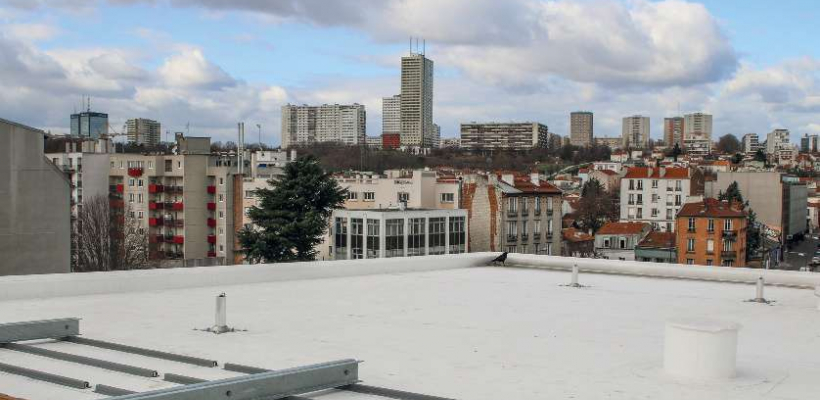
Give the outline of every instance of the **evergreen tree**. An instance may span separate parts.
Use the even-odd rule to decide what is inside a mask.
[[[718,200],[732,202],[736,202],[742,205],[747,211],[747,223],[746,254],[747,260],[752,256],[756,254],[762,243],[761,233],[758,225],[756,221],[756,214],[749,206],[748,201],[745,201],[736,181],[727,187],[726,192],[720,192],[718,196]]]
[[[617,220],[619,213],[617,201],[615,195],[606,191],[603,186],[598,180],[593,178],[587,181],[582,188],[581,195],[578,204],[578,208],[574,214],[576,220],[576,224],[579,228],[593,232],[597,232],[606,222]]]
[[[250,262],[274,262],[307,261],[315,259],[315,246],[320,243],[332,211],[342,206],[347,193],[330,174],[325,172],[314,157],[308,156],[289,163],[285,168],[283,177],[271,179],[272,189],[264,188],[254,191],[260,200],[260,205],[250,208],[248,215],[256,226],[251,228],[247,227],[239,232],[239,241],[247,257]]]

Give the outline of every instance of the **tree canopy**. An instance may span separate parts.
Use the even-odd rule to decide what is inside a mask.
[[[272,188],[256,189],[255,194],[260,200],[259,206],[250,207],[248,214],[255,226],[245,228],[239,232],[239,240],[249,262],[275,262],[306,261],[315,259],[315,246],[320,243],[333,210],[341,207],[347,194],[330,174],[325,172],[314,157],[306,156],[286,165],[283,177],[269,180]]]
[[[717,144],[716,149],[720,152],[727,154],[732,154],[737,152],[741,150],[741,146],[740,142],[737,137],[732,134],[726,134],[720,138]]]
[[[732,202],[736,202],[742,205],[747,210],[747,223],[746,254],[747,260],[752,256],[756,254],[762,243],[761,234],[759,227],[756,221],[756,213],[750,208],[747,200],[744,200],[743,196],[736,181],[728,186],[725,192],[721,191],[718,196],[718,200]]]
[[[619,213],[616,195],[606,191],[603,185],[595,178],[589,180],[582,186],[581,197],[578,203],[578,208],[574,214],[576,220],[576,224],[580,228],[594,233],[603,226],[606,222],[613,221],[618,219]]]

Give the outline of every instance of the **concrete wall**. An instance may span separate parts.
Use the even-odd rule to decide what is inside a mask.
[[[43,132],[0,119],[0,258],[0,275],[70,272],[70,187],[66,176],[44,157]]]
[[[714,186],[713,195],[716,197],[720,191],[725,191],[732,182],[737,182],[744,199],[749,201],[749,206],[757,214],[757,221],[773,227],[782,227],[782,202],[780,173],[776,172],[719,172],[717,182]]]
[[[807,229],[807,207],[808,203],[807,196],[807,187],[803,184],[786,184],[784,187],[784,200],[788,203],[783,207],[787,207],[787,217],[788,224],[786,228],[786,235],[792,235],[803,232]]]

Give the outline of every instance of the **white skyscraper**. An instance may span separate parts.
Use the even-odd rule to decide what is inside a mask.
[[[426,58],[424,54],[412,53],[408,56],[402,57],[400,111],[400,134],[402,146],[431,147],[433,136],[433,72],[434,64],[432,60]]]
[[[650,135],[650,121],[649,117],[638,115],[623,118],[622,127],[622,131],[623,145],[626,147],[637,148],[639,149],[647,147]]]
[[[286,148],[296,145],[308,145],[313,143],[334,142],[349,145],[365,144],[366,130],[366,115],[364,105],[357,104],[349,105],[335,105],[310,106],[306,105],[299,106],[291,105],[282,106],[282,119],[281,123],[282,147]]]
[[[401,130],[401,94],[388,97],[382,97],[382,134],[399,134]]]
[[[684,146],[690,155],[705,155],[711,153],[712,139],[712,115],[702,113],[684,114]]]

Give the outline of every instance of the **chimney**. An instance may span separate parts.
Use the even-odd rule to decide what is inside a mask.
[[[660,170],[660,177],[664,177],[666,173],[666,167],[663,167],[663,166],[659,168]]]
[[[530,177],[531,182],[535,185],[538,186],[540,186],[540,177],[538,172],[531,172]]]
[[[511,185],[514,185],[514,175],[510,174],[502,174],[501,179],[501,180]]]

